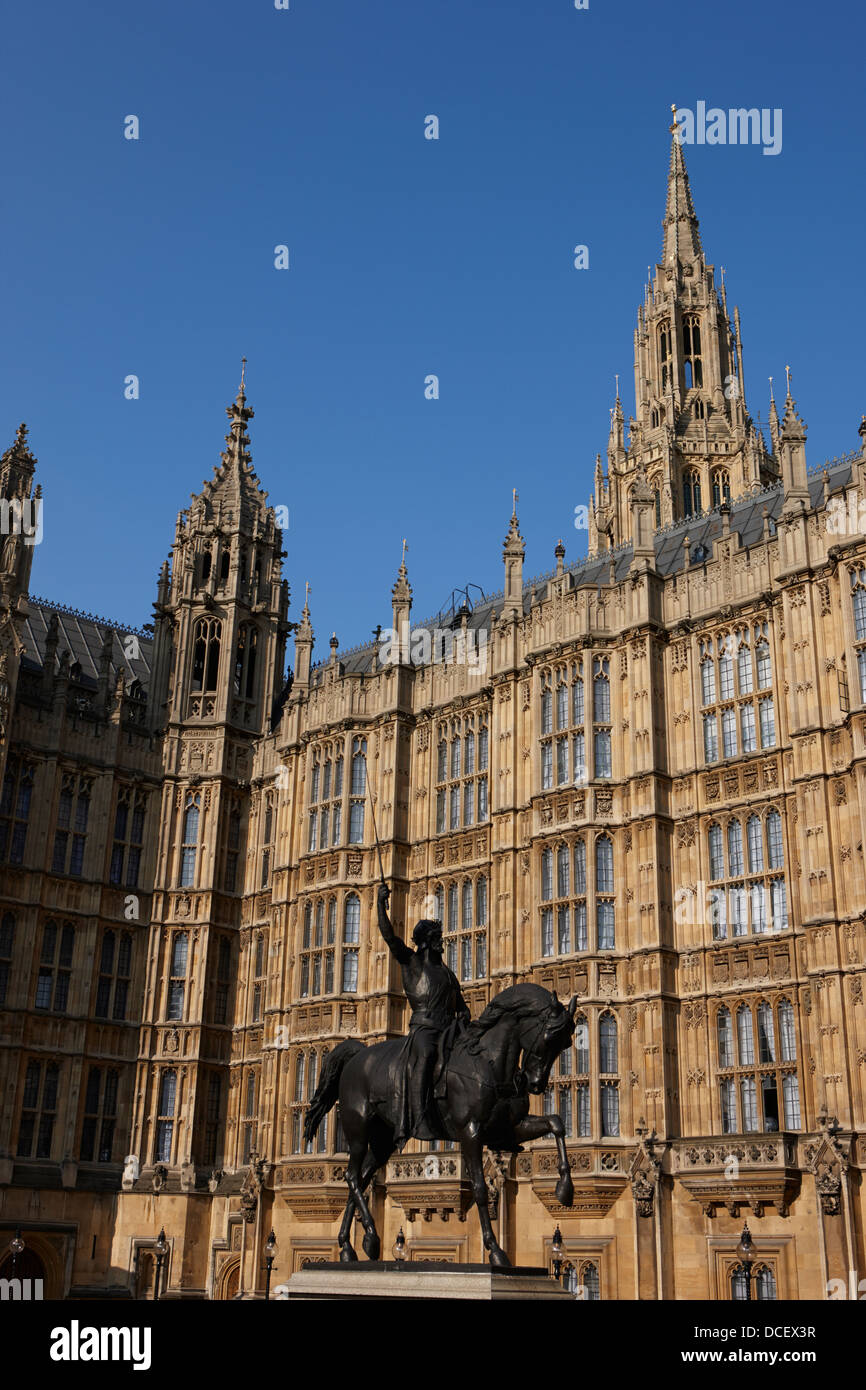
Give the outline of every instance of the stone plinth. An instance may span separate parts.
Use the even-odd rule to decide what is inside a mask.
[[[408,1263],[360,1262],[353,1264],[331,1263],[312,1265],[293,1274],[287,1286],[289,1299],[324,1300],[364,1300],[407,1299],[473,1301],[573,1299],[571,1295],[542,1268],[518,1267],[497,1270],[482,1264],[463,1265],[439,1262]]]

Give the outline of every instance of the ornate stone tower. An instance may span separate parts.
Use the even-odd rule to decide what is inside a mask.
[[[239,970],[237,938],[241,912],[253,744],[270,729],[275,705],[283,687],[288,587],[281,577],[281,531],[251,465],[246,427],[254,412],[246,405],[243,378],[236,401],[227,410],[231,424],[220,466],[178,520],[170,568],[163,565],[155,610],[153,728],[162,734],[164,777],[161,830],[143,1017],[142,1048],[131,1147],[142,1165],[181,1170],[182,1187],[194,1186],[196,1166],[212,1169],[223,1161],[234,984]]]
[[[618,390],[611,416],[606,477],[598,459],[590,508],[590,550],[631,541],[630,495],[642,472],[653,494],[656,528],[697,514],[777,481],[779,466],[747,412],[739,312],[729,319],[724,282],[717,288],[714,267],[706,263],[677,126],[674,121],[663,233],[662,257],[646,287],[634,337],[636,419],[629,419],[629,440],[625,439],[623,412]]]
[[[7,748],[7,733],[11,708],[14,702],[20,658],[24,651],[21,630],[27,612],[26,597],[29,586],[34,546],[41,538],[41,487],[32,488],[36,460],[28,448],[26,424],[18,426],[14,443],[0,458],[0,785],[4,776]]]

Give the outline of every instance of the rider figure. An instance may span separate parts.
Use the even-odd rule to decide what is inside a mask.
[[[437,1060],[446,1061],[457,1034],[470,1021],[470,1012],[463,998],[457,978],[442,959],[442,923],[434,920],[420,920],[413,930],[414,952],[395,934],[386,911],[391,890],[383,883],[378,890],[378,924],[382,936],[401,968],[403,987],[412,1009],[408,1033],[400,1054],[397,1073],[392,1079],[397,1092],[398,1126],[394,1138],[399,1147],[411,1136],[423,1139],[444,1138],[432,1109],[434,1072]]]

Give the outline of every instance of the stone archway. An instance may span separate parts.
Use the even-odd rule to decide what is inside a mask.
[[[56,1301],[64,1299],[64,1264],[59,1250],[44,1236],[21,1228],[26,1247],[16,1261],[16,1277],[22,1279],[42,1279],[42,1298],[47,1301]],[[6,1251],[0,1265],[0,1278],[12,1278],[12,1255]]]
[[[215,1294],[216,1300],[224,1301],[236,1298],[239,1289],[240,1275],[240,1258],[236,1257],[225,1261],[218,1275]]]

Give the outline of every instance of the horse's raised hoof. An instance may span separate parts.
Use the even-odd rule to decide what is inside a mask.
[[[376,1232],[365,1234],[362,1244],[364,1252],[370,1261],[377,1261],[380,1256],[380,1240]]]
[[[570,1174],[567,1174],[559,1179],[555,1191],[555,1195],[558,1202],[564,1207],[569,1208],[573,1205],[574,1195],[573,1183]]]
[[[495,1268],[511,1268],[511,1262],[505,1253],[499,1246],[494,1246],[489,1253],[489,1264]]]
[[[341,1248],[339,1259],[341,1263],[346,1263],[357,1262],[358,1258],[356,1253],[351,1245],[348,1243]]]

